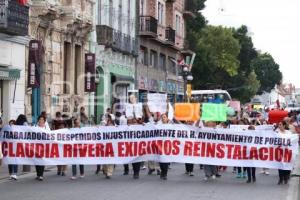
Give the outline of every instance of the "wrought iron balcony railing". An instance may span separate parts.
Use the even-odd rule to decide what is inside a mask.
[[[28,35],[29,15],[29,8],[28,6],[19,4],[17,0],[0,0],[0,32],[6,33],[12,35],[23,36]]]
[[[145,36],[156,37],[157,35],[157,30],[158,24],[157,19],[151,16],[141,16],[140,19],[140,34],[141,36]]]
[[[167,27],[165,31],[166,33],[165,35],[166,41],[172,45],[176,44],[175,43],[175,30],[170,27]]]

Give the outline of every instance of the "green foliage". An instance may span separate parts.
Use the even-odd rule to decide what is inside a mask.
[[[220,26],[214,26],[208,25],[204,16],[199,12],[195,12],[196,17],[188,19],[186,23],[187,30],[186,35],[187,43],[190,50],[194,51],[197,55],[193,66],[192,72],[194,77],[193,88],[198,89],[215,89],[220,88],[228,90],[233,98],[236,98],[244,103],[249,101],[255,94],[260,93],[264,91],[269,92],[274,86],[280,82],[282,78],[282,74],[279,70],[279,66],[275,62],[271,55],[267,54],[260,55],[255,48],[246,26],[242,26],[236,29],[232,28],[227,28]],[[200,10],[204,8],[205,0],[193,0],[196,10]]]
[[[194,83],[196,87],[206,86],[210,85],[210,87],[224,86],[225,81],[223,76],[231,77],[237,74],[239,66],[239,62],[237,58],[240,51],[240,47],[238,41],[233,37],[233,33],[231,29],[218,26],[207,26],[203,29],[197,34],[198,38],[196,51],[197,55],[197,59],[195,63],[193,68],[194,78]]]
[[[279,65],[275,62],[273,58],[270,54],[264,53],[265,54],[260,54],[257,58],[252,61],[251,66],[255,71],[257,75],[258,80],[260,80],[261,86],[258,92],[260,94],[264,92],[270,92],[275,86],[281,82],[282,78],[282,74],[280,70],[279,69]]]

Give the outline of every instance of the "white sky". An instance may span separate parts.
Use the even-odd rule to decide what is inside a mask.
[[[300,0],[221,0],[207,0],[206,7],[202,12],[211,25],[221,25],[238,27],[243,24],[249,27],[255,47],[263,52],[269,52],[279,65],[284,77],[284,82],[288,83],[292,83],[296,85],[296,87],[300,88],[300,67],[299,69],[300,54]]]

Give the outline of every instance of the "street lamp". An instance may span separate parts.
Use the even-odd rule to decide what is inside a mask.
[[[178,79],[179,80],[181,81],[182,79],[184,82],[184,102],[188,101],[187,100],[187,86],[188,82],[192,81],[193,79],[193,77],[188,67],[184,65],[181,65],[182,68],[182,72],[179,74]]]

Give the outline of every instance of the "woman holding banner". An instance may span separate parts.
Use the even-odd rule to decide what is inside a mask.
[[[110,179],[113,174],[114,169],[114,165],[112,164],[105,164],[107,165],[103,165],[103,172],[106,177],[106,179]],[[106,126],[115,126],[115,116],[113,114],[109,114],[107,120]]]
[[[251,180],[253,183],[256,182],[256,168],[254,167],[246,167],[248,180],[247,181],[246,183],[251,183]],[[248,128],[248,130],[255,130],[255,126],[254,125],[250,125]]]
[[[160,176],[161,179],[163,180],[167,180],[167,176],[168,170],[170,163],[159,163],[161,171]],[[161,119],[162,124],[169,124],[169,120],[167,114],[162,114]]]
[[[61,112],[56,112],[56,117],[53,121],[52,126],[52,130],[57,130],[62,129],[66,127],[66,122],[63,118]],[[66,165],[57,165],[57,175],[60,176],[65,176],[65,174],[67,167]]]
[[[206,181],[210,178],[214,179],[212,180],[216,179],[218,172],[217,166],[213,165],[204,165],[204,170],[205,176],[204,180],[206,180]],[[206,127],[211,128],[216,128],[216,123],[214,122],[206,122]]]
[[[285,184],[287,184],[289,180],[290,176],[291,170],[283,170],[279,169],[278,171],[279,175],[279,178],[278,185],[280,185],[284,183]],[[286,135],[287,134],[292,134],[289,130],[288,123],[287,125],[286,121],[281,121],[283,122],[279,122],[278,127],[276,130],[277,133]]]
[[[75,180],[76,179],[77,171],[77,167],[76,165],[72,165],[72,175],[71,180]],[[74,128],[81,128],[81,124],[80,119],[76,118],[74,120]],[[79,165],[80,174],[80,178],[84,178],[84,165]]]
[[[43,178],[45,166],[41,165],[37,165],[35,166],[36,170],[36,174],[37,174],[36,180],[43,181],[44,178]],[[46,124],[46,119],[44,115],[40,115],[38,118],[38,122],[36,126],[43,129],[50,130],[48,125],[47,127]]]
[[[127,125],[132,125],[143,124],[143,118],[142,120],[143,114],[142,109],[142,105],[137,103],[137,99],[136,99],[135,95],[130,95],[129,98],[129,104],[126,104],[126,111]],[[133,177],[135,179],[139,179],[139,175],[142,162],[136,162],[136,163],[132,163],[133,171],[134,172]],[[128,165],[124,165],[124,175],[127,175],[129,171],[129,165],[127,164]]]

